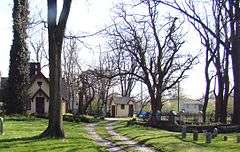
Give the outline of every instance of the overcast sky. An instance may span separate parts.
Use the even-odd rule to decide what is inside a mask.
[[[67,27],[67,31],[70,31],[78,34],[89,33],[93,33],[111,24],[111,19],[113,4],[117,0],[73,0],[73,2],[69,18]],[[12,41],[12,19],[11,15],[12,9],[12,0],[0,0],[0,22],[1,20],[0,27],[0,70],[3,76],[7,76],[8,74],[9,58],[9,54],[10,48]],[[184,94],[185,94],[193,98],[199,97],[203,95],[205,83],[204,81],[203,68],[202,64],[195,67],[191,72],[188,72],[189,76],[181,85],[184,90]],[[97,58],[96,57],[96,52],[82,49],[80,53],[82,62],[81,63],[90,64],[88,65],[94,64],[95,61],[93,57]],[[35,0],[31,2],[31,11],[38,7],[38,9],[42,8],[44,13],[46,13],[46,0]],[[189,43],[188,41],[188,45],[193,46],[199,45],[198,40],[195,36],[189,36],[189,39],[193,39]],[[99,41],[93,38],[92,42],[94,42],[96,46],[101,45]]]

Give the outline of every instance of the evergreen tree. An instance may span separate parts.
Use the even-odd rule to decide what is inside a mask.
[[[26,44],[27,32],[26,32],[28,20],[28,13],[29,15],[28,6],[28,0],[13,0],[14,3],[12,16],[13,18],[13,41],[10,52],[10,62],[9,71],[7,100],[6,103],[6,111],[8,114],[12,114],[16,113],[21,114],[25,112],[26,112],[26,103],[28,100],[28,94],[29,80],[30,82],[29,75],[29,53]]]

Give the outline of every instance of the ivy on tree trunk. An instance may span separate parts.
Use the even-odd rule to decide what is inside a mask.
[[[29,15],[28,6],[28,0],[14,0],[13,13],[12,12],[13,22],[13,41],[10,52],[10,62],[9,71],[8,86],[7,91],[6,112],[9,114],[22,114],[26,112],[26,103],[29,99],[28,93],[29,81],[29,53],[26,44],[27,33],[26,32],[28,21],[28,13]]]

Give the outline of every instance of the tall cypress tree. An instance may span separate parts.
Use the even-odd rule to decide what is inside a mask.
[[[26,103],[28,100],[28,94],[29,80],[30,82],[29,75],[29,54],[26,43],[27,34],[26,29],[27,29],[28,17],[29,12],[28,9],[28,0],[13,0],[14,3],[12,16],[13,18],[13,41],[10,52],[10,62],[9,71],[7,100],[6,103],[6,112],[9,114],[13,114],[15,113],[22,114],[26,112]]]

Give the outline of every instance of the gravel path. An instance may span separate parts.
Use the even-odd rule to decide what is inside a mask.
[[[109,152],[124,152],[126,151],[122,150],[123,149],[112,142],[104,139],[99,136],[96,132],[95,127],[96,124],[86,124],[86,128],[88,132],[88,133],[93,140],[97,142],[96,143],[102,146],[107,147]]]
[[[108,140],[104,139],[98,135],[95,129],[96,125],[97,124],[87,124],[85,125],[88,132],[88,133],[93,140],[96,141],[97,144],[103,146],[107,148],[109,152],[125,152],[128,150],[140,152],[155,152],[154,150],[150,148],[143,145],[138,144],[136,141],[131,140],[128,138],[117,133],[113,130],[113,123],[115,123],[115,121],[109,121],[106,128],[108,132],[112,137],[111,137],[113,141]]]
[[[119,145],[123,145],[125,147],[130,147],[136,151],[143,152],[154,152],[156,151],[150,148],[145,146],[146,145],[141,145],[139,144],[135,141],[131,140],[128,138],[119,134],[114,131],[112,126],[114,122],[110,122],[107,124],[107,128],[106,128],[108,132],[113,138],[117,140],[116,144],[117,143]]]

